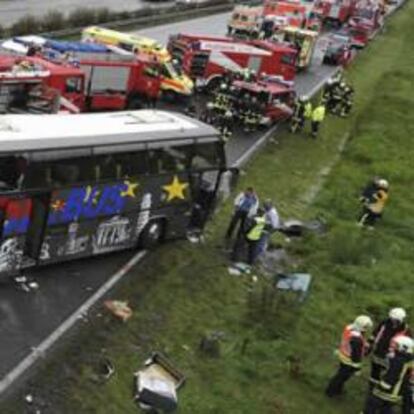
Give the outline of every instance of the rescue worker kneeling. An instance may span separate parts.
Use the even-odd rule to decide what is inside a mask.
[[[394,353],[387,358],[387,368],[381,377],[381,381],[375,386],[370,394],[367,398],[363,414],[392,414],[394,406],[409,397],[412,399],[414,360],[413,352],[414,350],[414,343],[412,339],[406,336],[401,336],[396,339],[395,344],[396,348]],[[412,409],[408,404],[403,407],[403,414],[410,414]]]
[[[364,315],[359,315],[352,324],[346,326],[343,332],[340,346],[337,352],[340,364],[337,372],[331,379],[325,391],[326,395],[329,397],[333,397],[342,394],[346,382],[361,369],[363,358],[367,355],[369,348],[368,343],[365,337],[368,330],[372,328],[373,324],[371,318]]]

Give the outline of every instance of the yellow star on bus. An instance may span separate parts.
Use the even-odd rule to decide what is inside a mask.
[[[167,197],[167,202],[168,202],[176,198],[181,199],[185,199],[184,190],[188,187],[188,183],[180,182],[178,177],[174,176],[172,183],[168,185],[163,186],[164,191],[168,192]]]
[[[135,192],[138,186],[138,183],[132,183],[128,180],[124,181],[124,183],[126,185],[126,189],[120,193],[121,197],[127,197],[127,196],[135,198],[136,196]]]

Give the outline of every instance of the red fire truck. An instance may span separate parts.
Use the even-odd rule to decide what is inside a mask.
[[[244,41],[227,37],[181,34],[169,38],[168,48],[174,59],[178,60],[181,64],[183,71],[189,75],[200,86],[210,86],[217,83],[226,72],[241,72],[247,68],[257,74],[280,75],[287,81],[294,80],[296,72],[295,64],[297,52],[294,48],[281,44],[258,40]]]
[[[259,123],[264,126],[269,126],[279,121],[287,120],[292,115],[295,96],[295,92],[293,86],[286,82],[284,82],[278,77],[266,76],[256,82],[233,81],[232,85],[236,90],[238,95],[248,94],[252,98],[253,96],[261,107],[261,111],[262,117]]]
[[[360,0],[357,4],[353,13],[349,21],[349,29],[352,39],[352,44],[356,47],[363,48],[373,36],[382,23],[381,7],[376,1],[368,0]]]
[[[263,17],[274,17],[279,19],[281,23],[284,22],[283,25],[284,26],[304,27],[310,14],[312,10],[313,6],[312,2],[302,2],[298,0],[286,0],[282,1],[278,0],[265,0],[263,6]]]
[[[355,10],[356,0],[318,0],[314,6],[314,12],[319,15],[320,15],[324,23],[335,27],[339,27],[346,23]]]
[[[73,113],[97,110],[118,110],[128,108],[139,108],[147,98],[158,96],[160,89],[160,77],[156,64],[136,60],[132,62],[82,61],[78,67],[66,62],[52,62],[39,57],[0,56],[0,112],[56,112],[63,110]]]

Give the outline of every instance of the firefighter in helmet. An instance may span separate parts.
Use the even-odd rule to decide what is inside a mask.
[[[414,343],[413,339],[407,336],[401,335],[395,341],[395,351],[386,357],[386,367],[379,383],[375,384],[366,401],[363,414],[389,414],[393,413],[393,407],[402,402],[403,403],[403,414],[407,414],[411,413],[411,402],[404,404],[405,401],[412,400],[413,379],[414,365]]]
[[[294,104],[293,113],[291,118],[290,127],[290,132],[294,133],[302,131],[305,125],[305,120],[310,117],[311,113],[311,104],[307,96],[300,96],[298,99],[297,97]]]
[[[337,353],[339,361],[339,367],[336,373],[331,379],[325,391],[326,395],[329,397],[333,397],[342,394],[346,382],[354,375],[362,369],[362,361],[367,354],[369,349],[368,342],[366,338],[367,332],[371,329],[373,324],[371,318],[365,315],[360,315],[350,324],[345,327],[342,336],[340,345]]]
[[[345,85],[345,86],[342,92],[342,98],[340,107],[340,111],[339,115],[342,117],[347,117],[350,113],[352,109],[353,105],[354,91],[353,87],[349,85]]]
[[[402,335],[408,335],[409,333],[408,327],[406,321],[406,311],[402,308],[394,308],[389,311],[388,318],[379,323],[377,327],[373,331],[370,341],[370,346],[372,355],[371,362],[371,367],[370,382],[372,387],[380,382],[382,372],[386,367],[387,362],[386,357],[393,349],[396,338]]]
[[[373,188],[370,194],[364,194],[359,198],[362,203],[362,211],[360,215],[358,223],[362,226],[374,226],[377,221],[382,217],[383,211],[388,200],[389,196],[389,185],[388,181],[382,178],[377,178],[373,184]]]

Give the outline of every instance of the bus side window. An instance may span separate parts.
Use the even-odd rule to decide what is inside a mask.
[[[107,180],[113,180],[117,178],[117,164],[114,155],[104,155],[96,157],[94,169],[96,181]]]
[[[21,178],[26,172],[23,164],[24,158],[20,157],[10,156],[0,157],[0,189],[15,189],[20,187],[19,182]]]
[[[161,173],[180,172],[188,170],[190,166],[190,161],[192,153],[192,146],[188,145],[189,146],[167,146],[161,149],[151,150],[148,151],[149,168],[149,172],[153,174]]]
[[[50,167],[51,171],[50,176],[52,186],[62,186],[94,181],[95,177],[95,167],[90,158],[83,157],[85,158],[76,158],[64,160],[58,160],[50,163]]]
[[[130,178],[134,177],[148,173],[146,155],[146,151],[136,151],[138,152],[119,154],[115,155],[115,160],[117,167],[117,178],[120,179]]]

